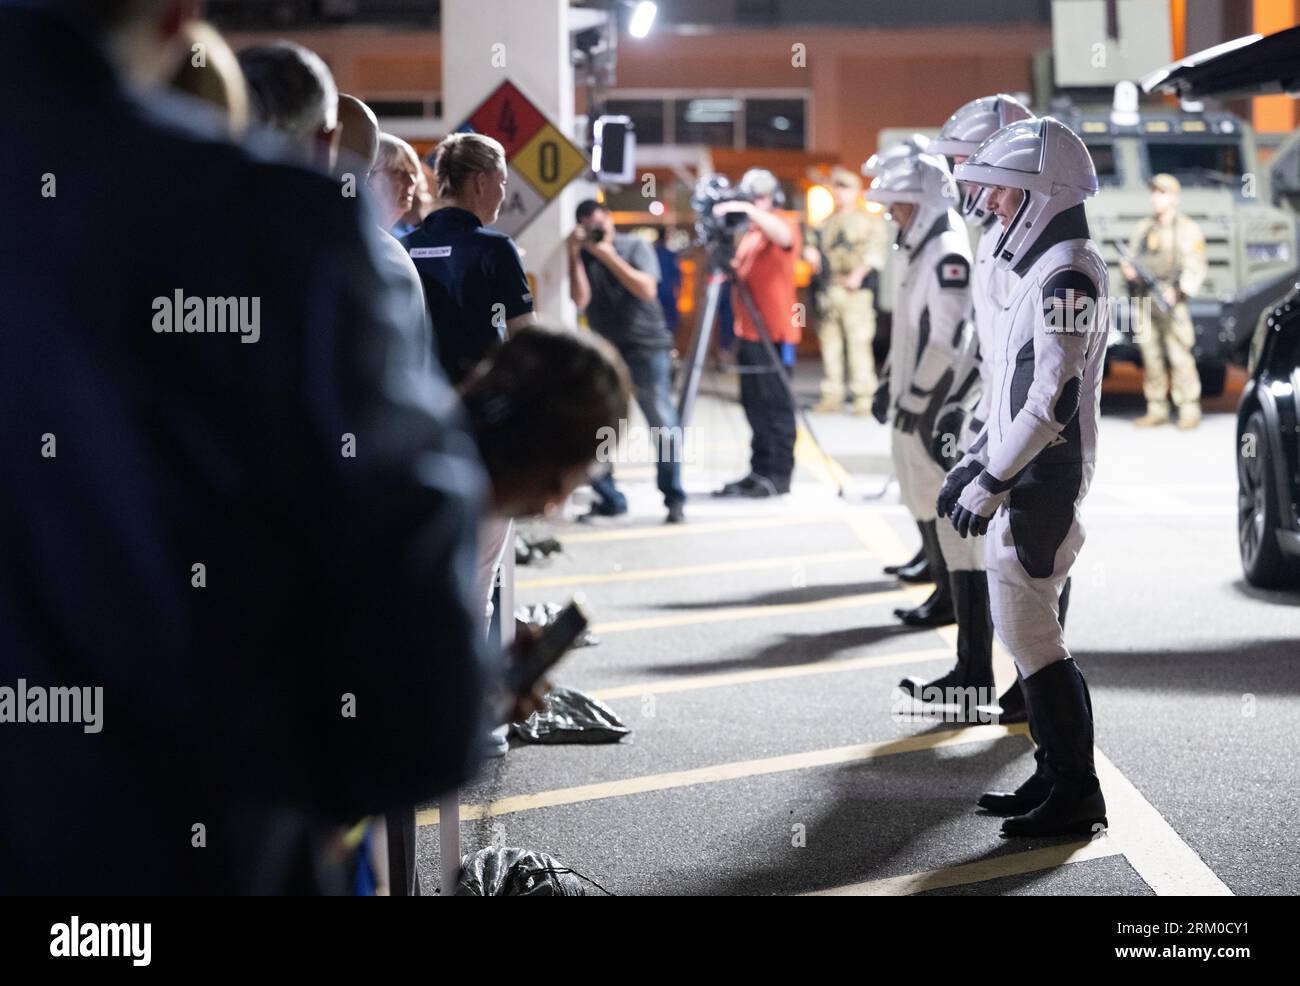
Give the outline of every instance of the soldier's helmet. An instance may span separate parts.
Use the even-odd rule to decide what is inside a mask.
[[[914,204],[915,210],[906,224],[901,224],[895,246],[904,248],[910,254],[919,246],[938,219],[957,205],[958,194],[955,182],[943,157],[923,153],[903,157],[889,164],[873,181],[866,194],[868,200],[880,203],[887,207],[902,202]]]
[[[877,177],[887,165],[906,158],[926,151],[930,140],[923,134],[915,133],[901,142],[871,155],[860,169],[864,177]]]
[[[1081,139],[1062,123],[1050,117],[1016,122],[999,130],[985,140],[967,160],[955,169],[956,180],[982,186],[1013,187],[1024,190],[1023,201],[1001,235],[995,247],[996,264],[1005,269],[1012,269],[1028,251],[1052,218],[1096,194],[1099,186],[1093,161]]]
[[[998,130],[1014,122],[1033,118],[1033,113],[1017,99],[1004,93],[974,99],[956,110],[942,128],[938,137],[931,141],[927,149],[929,153],[968,157],[974,153],[981,143]],[[986,205],[987,189],[973,185],[965,191],[962,198],[962,214],[976,222],[983,222],[989,215]]]

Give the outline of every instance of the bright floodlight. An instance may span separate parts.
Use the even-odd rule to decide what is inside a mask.
[[[642,38],[646,37],[649,33],[657,12],[657,4],[648,0],[643,0],[636,4],[631,17],[628,30],[631,37]]]

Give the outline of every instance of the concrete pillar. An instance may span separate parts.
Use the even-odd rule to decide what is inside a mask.
[[[574,138],[574,88],[567,19],[569,0],[442,0],[443,118],[450,127],[458,126],[504,80],[512,81],[565,135]],[[535,304],[540,322],[573,325],[576,314],[568,296],[567,263],[563,239],[572,223],[575,194],[571,186],[554,199],[515,241],[524,254],[524,268],[535,280]]]

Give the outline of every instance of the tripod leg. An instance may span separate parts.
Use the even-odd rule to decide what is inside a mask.
[[[709,279],[704,308],[702,315],[693,335],[689,361],[678,403],[678,415],[680,427],[685,428],[692,413],[717,317],[722,292],[727,286],[726,276],[721,272],[714,272]]]

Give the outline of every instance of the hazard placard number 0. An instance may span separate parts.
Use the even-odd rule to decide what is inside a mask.
[[[539,145],[538,152],[538,161],[539,175],[542,181],[548,184],[556,181],[559,177],[560,157],[558,144],[553,140],[546,140]]]

